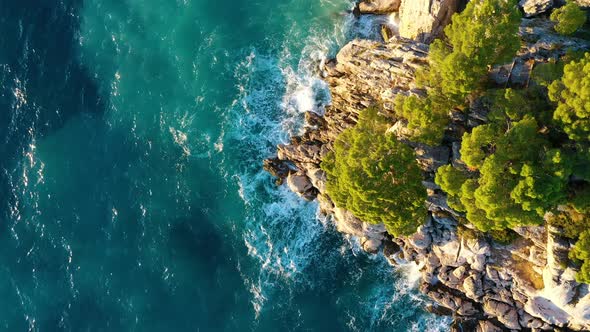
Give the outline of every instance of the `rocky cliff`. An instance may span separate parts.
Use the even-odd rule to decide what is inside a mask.
[[[349,212],[334,205],[325,191],[326,174],[319,168],[322,157],[331,149],[333,141],[341,131],[355,124],[360,111],[377,103],[386,112],[391,111],[396,94],[412,91],[417,93],[414,80],[416,70],[427,65],[428,45],[415,40],[394,36],[386,42],[353,40],[341,49],[336,58],[325,65],[323,76],[330,87],[332,102],[323,116],[311,112],[306,114],[306,131],[302,136],[293,137],[290,144],[278,146],[277,157],[264,161],[265,168],[306,200],[318,199],[322,213],[331,217],[340,232],[358,237],[364,250],[371,253],[382,252],[392,264],[417,264],[422,274],[420,290],[437,303],[438,312],[453,314],[455,321],[464,331],[543,330],[567,329],[576,330],[590,330],[590,290],[588,285],[575,282],[575,269],[568,265],[567,254],[573,243],[559,235],[561,230],[550,227],[524,227],[516,230],[521,236],[509,245],[500,244],[472,230],[461,215],[449,208],[444,195],[432,180],[437,167],[450,163],[461,163],[459,152],[461,134],[466,130],[486,121],[485,114],[475,107],[468,113],[452,114],[452,122],[448,128],[444,145],[433,147],[408,142],[416,151],[418,162],[424,173],[424,185],[427,189],[429,214],[425,222],[413,236],[393,238],[386,232],[384,226],[364,223]],[[534,65],[562,55],[567,47],[585,48],[585,42],[553,35],[547,19],[523,19],[521,32],[525,45],[512,65],[498,66],[490,73],[491,79],[502,85],[528,84],[530,73]],[[400,12],[400,34],[420,40],[431,40],[449,20],[451,14],[462,5],[458,1],[372,1],[358,7],[365,12]],[[411,15],[419,25],[403,30],[404,15]],[[402,120],[392,124],[390,131],[402,136],[405,128]]]

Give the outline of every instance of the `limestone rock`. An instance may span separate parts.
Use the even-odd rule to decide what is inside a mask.
[[[480,320],[478,324],[475,331],[478,332],[501,332],[504,330],[491,322],[487,320]]]
[[[326,191],[325,187],[327,179],[326,174],[322,169],[313,167],[309,167],[306,173],[310,180],[313,186],[321,193],[325,193]]]
[[[441,166],[448,164],[450,155],[450,151],[448,147],[442,146],[433,147],[422,144],[416,144],[415,150],[416,154],[416,158],[419,165],[423,170],[429,172],[433,172],[437,170]]]
[[[381,241],[385,239],[387,232],[384,224],[371,224],[363,222],[362,224],[362,228],[363,236],[370,239],[373,239]]]
[[[339,208],[335,207],[334,210],[334,218],[337,229],[339,232],[359,237],[363,236],[363,222],[357,218],[350,212],[344,209]]]
[[[459,241],[450,241],[442,245],[433,245],[432,250],[438,257],[442,265],[447,266],[458,267],[466,263],[465,257],[459,255],[460,251],[460,245]]]
[[[327,65],[326,70],[328,74],[326,79],[332,93],[332,106],[327,108],[325,117],[327,122],[328,131],[337,134],[347,127],[356,123],[358,112],[376,103],[381,103],[386,110],[393,110],[394,101],[399,91],[408,91],[415,88],[414,78],[416,70],[425,66],[428,49],[426,45],[395,36],[386,43],[366,40],[354,40],[345,45],[337,54],[335,62]]]
[[[533,329],[537,328],[536,329],[543,327],[544,323],[540,319],[536,318],[525,312],[524,311],[519,320],[520,326]]]
[[[432,241],[430,234],[429,233],[425,231],[423,226],[420,226],[416,232],[411,236],[408,239],[409,243],[414,247],[421,250],[425,249],[429,247]]]
[[[530,17],[538,15],[543,13],[549,10],[553,7],[553,0],[519,0],[519,5],[523,10],[525,14],[525,17]]]
[[[438,280],[436,273],[440,265],[440,262],[437,256],[431,253],[424,259],[425,264],[422,272],[423,281],[430,284],[437,284]]]
[[[320,146],[316,144],[308,143],[304,144],[292,145],[293,144],[285,145],[279,145],[278,148],[277,155],[280,160],[289,160],[293,162],[297,162],[319,164],[321,161],[321,157],[320,153],[321,151]]]
[[[464,280],[463,284],[463,288],[466,296],[474,300],[477,300],[483,296],[483,290],[482,283],[481,279],[476,276],[478,275],[472,274]]]
[[[518,321],[518,317],[517,312],[515,308],[506,303],[487,298],[486,297],[483,304],[485,312],[489,315],[493,317],[497,317],[500,322],[510,329],[520,330],[521,327]]]
[[[430,42],[441,33],[444,27],[450,23],[452,15],[457,11],[461,2],[460,0],[402,0],[399,10],[400,24],[400,36],[424,42]]]
[[[360,13],[383,14],[395,12],[399,9],[402,0],[363,0],[358,5]]]
[[[289,174],[287,178],[287,185],[289,186],[290,190],[305,198],[310,200],[316,197],[313,194],[313,186],[309,178],[304,174],[300,172],[296,173]]]
[[[370,238],[365,237],[361,238],[361,243],[363,250],[369,253],[376,253],[378,252],[380,247],[381,247],[382,241],[376,238]]]
[[[566,325],[570,319],[569,315],[565,311],[561,309],[550,300],[544,297],[535,297],[528,301],[525,305],[525,309],[529,314],[542,320],[550,324],[555,325],[562,327]]]

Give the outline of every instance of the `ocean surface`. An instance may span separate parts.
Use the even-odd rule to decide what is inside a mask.
[[[412,268],[393,270],[381,256],[370,257],[359,250],[359,244],[336,233],[330,223],[317,217],[317,204],[303,201],[282,187],[276,188],[271,177],[262,170],[262,160],[275,152],[275,146],[301,130],[304,111],[319,111],[330,102],[329,92],[318,76],[318,65],[352,37],[374,37],[379,18],[365,17],[358,22],[349,12],[352,0],[237,0],[226,2],[198,0],[0,0],[0,331],[445,331],[450,321],[424,312],[426,303],[416,289],[417,278]]]

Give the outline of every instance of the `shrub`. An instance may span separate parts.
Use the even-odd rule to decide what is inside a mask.
[[[532,116],[540,123],[549,124],[552,117],[553,108],[546,96],[546,89],[538,86],[534,86],[527,89],[518,90],[509,88],[488,91],[487,93],[492,105],[491,111],[488,115],[488,119],[492,122],[499,123],[505,123],[507,120],[512,121],[520,121],[526,116]]]
[[[411,138],[415,141],[430,145],[436,145],[441,141],[446,127],[449,121],[446,110],[440,108],[439,104],[433,104],[431,100],[427,98],[420,98],[414,95],[408,96],[404,96],[400,94],[395,98],[395,110],[397,115],[404,118],[408,121],[408,128],[411,133]]]
[[[408,235],[414,232],[425,218],[426,214],[425,202],[426,192],[422,184],[422,174],[416,163],[414,151],[409,147],[396,140],[394,135],[386,133],[387,123],[374,107],[361,112],[357,125],[342,132],[334,143],[334,150],[325,157],[321,165],[328,175],[326,187],[328,194],[338,207],[345,208],[362,220],[369,223],[383,223],[392,235]]]
[[[581,262],[582,263],[579,271],[576,276],[576,281],[583,283],[590,283],[590,230],[586,230],[580,234],[580,236],[574,247],[569,254],[570,258]]]
[[[448,112],[453,108],[462,108],[465,104],[467,97],[479,90],[486,78],[489,66],[512,59],[520,46],[518,31],[521,15],[514,1],[500,0],[470,1],[462,13],[453,15],[452,22],[445,30],[446,40],[435,40],[430,47],[428,69],[418,72],[417,82],[427,88],[427,98],[421,98],[414,96],[397,98],[395,107],[396,115],[408,120],[408,127],[412,132],[412,139],[431,145],[436,144],[441,141],[448,122]]]
[[[583,26],[587,19],[586,14],[577,4],[570,0],[566,4],[560,8],[554,10],[550,16],[550,19],[556,23],[555,30],[559,33],[563,35],[570,35],[577,31],[579,28]]]
[[[457,103],[462,104],[467,96],[481,87],[481,83],[485,78],[489,66],[511,60],[520,47],[520,40],[518,36],[521,15],[515,1],[505,0],[470,1],[462,13],[453,15],[451,24],[444,29],[448,41],[437,40],[431,45],[430,72],[427,76],[428,85],[435,87],[444,95]]]
[[[561,227],[563,230],[563,235],[572,239],[577,239],[581,233],[589,229],[590,223],[589,216],[580,212],[573,206],[568,204],[564,206],[560,207],[560,211],[551,213],[546,216],[546,219],[549,224],[556,227]]]
[[[438,168],[435,178],[435,183],[439,185],[443,191],[447,192],[447,202],[450,207],[457,211],[465,211],[465,208],[460,200],[462,187],[464,183],[468,180],[468,175],[450,165],[445,165]]]
[[[557,107],[554,113],[553,117],[563,128],[571,140],[577,140],[590,141],[590,53],[586,53],[583,59],[565,65],[562,79],[554,81],[549,87],[549,96],[552,101],[557,102]]]
[[[510,123],[507,129],[494,124],[483,125],[464,135],[461,150],[462,159],[474,171],[471,178],[448,165],[438,169],[435,180],[449,195],[451,205],[461,211],[465,211],[469,221],[482,231],[501,230],[522,225],[541,223],[545,212],[566,200],[568,178],[572,171],[572,161],[559,150],[550,148],[550,144],[538,131],[537,122],[531,116],[525,116],[521,121]],[[458,198],[461,204],[455,204]]]

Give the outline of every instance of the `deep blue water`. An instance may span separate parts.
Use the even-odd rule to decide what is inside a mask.
[[[270,176],[261,170],[261,160],[274,154],[274,146],[300,130],[303,111],[320,111],[330,96],[317,76],[317,65],[353,36],[371,36],[371,17],[356,22],[346,11],[353,5],[350,0],[236,0],[229,2],[191,0],[0,0],[0,331],[347,331],[426,331],[445,330],[446,321],[425,313],[413,279],[387,265],[383,258],[364,255],[353,240],[343,239],[328,223],[317,219],[315,203],[305,203],[284,188],[276,188]]]

